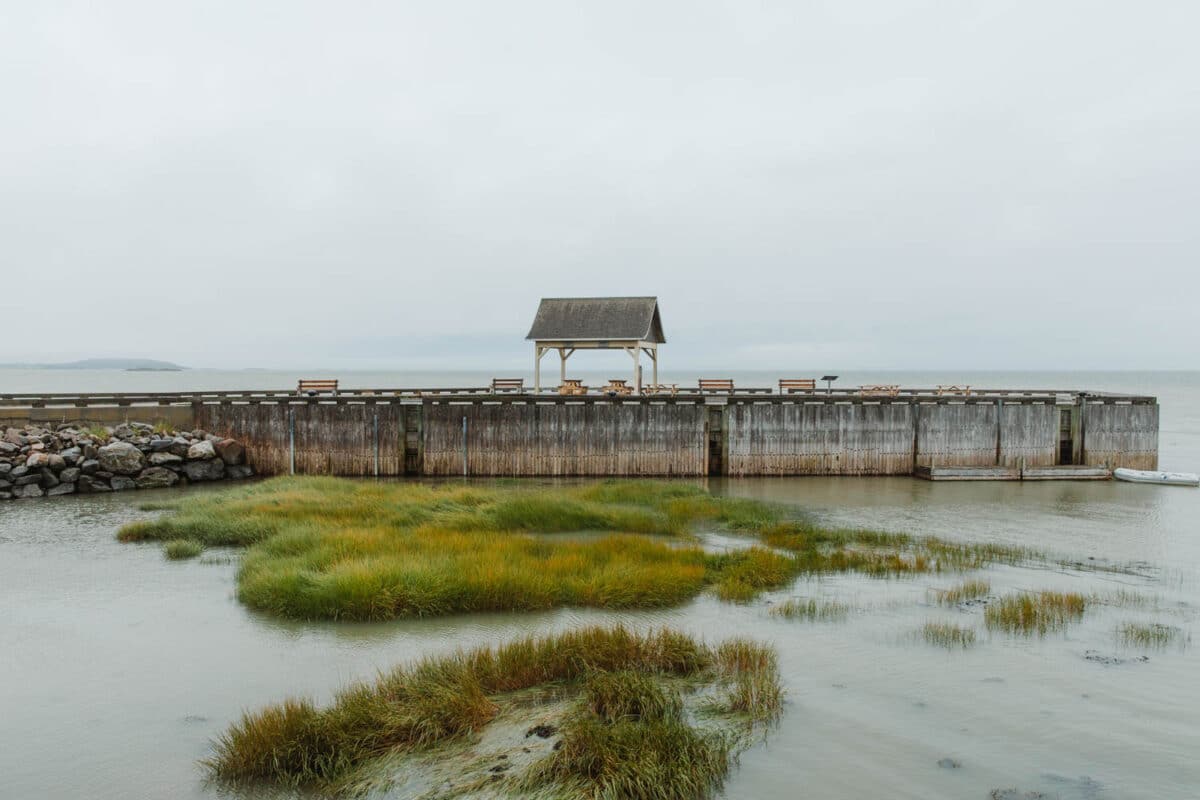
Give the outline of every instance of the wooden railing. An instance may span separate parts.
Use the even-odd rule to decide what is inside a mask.
[[[490,387],[444,387],[440,388],[340,389],[337,395],[298,396],[295,389],[267,390],[212,390],[184,392],[40,393],[30,392],[0,393],[0,407],[20,408],[214,404],[295,404],[312,403],[343,404],[415,401],[452,402],[658,402],[853,403],[910,402],[933,403],[1033,403],[1078,402],[1081,398],[1090,403],[1156,404],[1157,400],[1152,396],[1111,393],[1088,393],[1077,390],[971,389],[970,395],[948,394],[943,390],[920,388],[894,390],[886,394],[864,394],[858,389],[808,389],[779,394],[767,387],[744,387],[720,395],[681,388],[677,392],[611,397],[598,389],[583,395],[560,396],[555,389],[546,389],[541,393],[494,390]]]

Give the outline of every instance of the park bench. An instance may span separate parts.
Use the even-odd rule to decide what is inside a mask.
[[[885,396],[894,397],[898,395],[901,387],[898,385],[863,385],[859,387],[859,394],[862,396]]]
[[[734,383],[733,379],[705,379],[701,378],[698,382],[699,391],[702,393],[711,392],[725,392],[732,393],[734,390]]]
[[[812,391],[816,389],[816,383],[815,379],[780,379],[779,384],[779,390],[780,394],[788,394],[803,391]]]
[[[646,386],[644,390],[646,394],[653,395],[676,395],[678,392],[677,384],[673,383],[669,384],[650,384]]]
[[[961,386],[955,385],[938,385],[936,392],[938,396],[947,395],[956,395],[969,396],[972,392],[970,385]]]
[[[299,379],[298,384],[297,393],[301,395],[315,396],[321,394],[327,394],[338,395],[338,380],[334,379]]]
[[[524,378],[493,378],[491,382],[491,389],[493,393],[498,393],[507,391],[520,392],[524,390]]]

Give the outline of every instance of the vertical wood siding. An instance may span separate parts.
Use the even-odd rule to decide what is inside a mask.
[[[990,466],[996,463],[997,408],[994,403],[980,404],[922,404],[918,419],[916,464],[920,466]]]
[[[467,418],[467,471],[469,475],[512,476],[697,476],[705,472],[704,406],[689,404],[556,404],[515,403],[503,404],[429,404],[425,405],[423,471],[425,475],[463,475],[463,418]]]
[[[1002,427],[1000,434],[1001,450],[1000,464],[1004,466],[1018,466],[1023,460],[1025,465],[1030,467],[1051,466],[1057,463],[1058,451],[1058,433],[1059,411],[1058,406],[1048,404],[1007,404],[1002,407],[1001,417]]]
[[[400,405],[334,404],[317,404],[287,405],[264,404],[252,405],[204,405],[197,414],[197,425],[205,430],[238,439],[245,445],[249,462],[261,475],[288,474],[290,466],[288,409],[295,414],[295,464],[297,474],[359,476],[373,475],[375,470],[375,417],[378,413],[379,471],[380,476],[404,475],[404,415],[409,407]]]
[[[1084,462],[1089,465],[1106,465],[1112,468],[1124,468],[1153,470],[1158,468],[1159,405],[1110,404],[1088,403],[1084,415]]]
[[[765,475],[890,475],[911,473],[913,464],[913,407],[909,404],[799,404],[735,404],[728,407],[726,413],[728,474],[736,476]]]

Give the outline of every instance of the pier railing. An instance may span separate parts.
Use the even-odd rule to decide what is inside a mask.
[[[302,394],[294,390],[217,390],[166,392],[56,393],[0,393],[0,407],[11,408],[162,406],[249,404],[371,404],[401,402],[472,403],[717,403],[936,403],[940,404],[1025,403],[1056,403],[1155,404],[1157,399],[1151,396],[1105,392],[1089,392],[1073,389],[973,389],[968,393],[948,394],[937,389],[919,388],[900,389],[887,393],[866,392],[856,389],[820,389],[793,391],[783,394],[772,388],[751,387],[729,392],[701,392],[697,390],[635,395],[616,395],[595,391],[581,395],[560,395],[551,390],[540,392],[496,392],[489,387],[452,387],[445,388],[344,389],[336,393]]]

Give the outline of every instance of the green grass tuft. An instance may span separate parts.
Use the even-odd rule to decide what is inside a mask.
[[[1045,635],[1048,631],[1064,629],[1069,623],[1081,619],[1087,606],[1087,599],[1081,594],[1044,591],[1036,594],[1010,595],[988,605],[985,611],[985,622],[988,628],[1017,633]]]
[[[694,727],[686,717],[679,692],[669,682],[676,679],[704,680],[719,685],[748,683],[754,691],[733,690],[743,707],[723,709],[759,721],[777,717],[782,694],[773,650],[739,640],[714,648],[669,629],[639,635],[619,626],[587,628],[546,637],[521,639],[492,649],[486,647],[420,662],[381,675],[373,684],[355,684],[337,695],[333,703],[324,709],[306,700],[288,700],[245,715],[215,742],[213,756],[203,763],[215,779],[236,782],[261,781],[295,787],[336,788],[356,770],[385,755],[419,750],[481,731],[498,712],[499,694],[552,685],[559,691],[581,688],[581,701],[564,724],[561,746],[518,779],[526,791],[559,790],[558,797],[707,798],[728,772],[736,739]]]
[[[1116,630],[1117,641],[1124,646],[1144,648],[1164,648],[1170,644],[1184,640],[1183,631],[1178,627],[1155,623],[1126,622],[1120,625]]]
[[[166,542],[163,546],[163,554],[167,559],[176,560],[190,559],[199,556],[204,550],[204,546],[200,543],[192,540],[184,539],[174,539]]]
[[[974,629],[947,622],[939,622],[929,621],[921,628],[921,636],[928,643],[940,646],[949,649],[966,649],[974,645],[976,640],[976,633]]]
[[[967,580],[943,590],[934,590],[938,602],[943,605],[957,605],[966,601],[973,600],[987,596],[991,590],[991,584],[985,580]]]
[[[238,577],[238,599],[253,608],[287,618],[373,620],[494,610],[523,611],[561,607],[650,608],[677,605],[712,587],[723,600],[746,603],[766,591],[787,587],[798,575],[853,571],[877,577],[973,569],[994,561],[1022,559],[1023,551],[869,531],[827,529],[803,520],[787,520],[781,507],[749,500],[713,497],[694,484],[647,481],[606,481],[550,488],[525,482],[497,482],[485,485],[393,483],[290,477],[145,506],[170,513],[125,525],[117,535],[123,541],[187,539],[205,546],[246,546]],[[735,530],[757,537],[762,545],[720,555],[703,553],[693,534],[701,525]],[[576,532],[595,534],[583,538],[556,535]]]
[[[838,601],[815,598],[791,598],[771,608],[771,614],[789,619],[798,619],[812,621],[841,621],[846,619],[850,610],[849,605]]]

